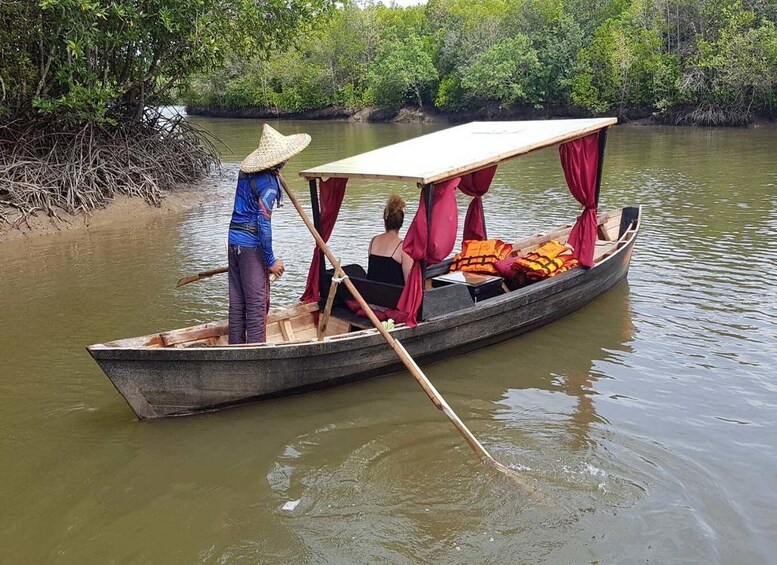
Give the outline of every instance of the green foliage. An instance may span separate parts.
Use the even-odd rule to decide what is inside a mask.
[[[117,97],[114,89],[96,86],[88,87],[81,84],[75,84],[70,87],[69,91],[58,98],[44,97],[35,97],[32,102],[34,108],[44,113],[66,116],[68,120],[77,123],[86,123],[91,122],[98,123],[113,121],[109,116],[110,103]]]
[[[441,75],[457,73],[475,57],[499,41],[510,38],[510,32],[503,24],[509,4],[504,0],[487,0],[480,2],[470,2],[466,0],[431,0],[427,12],[430,22],[430,28],[437,39],[438,45],[436,63]]]
[[[533,76],[533,88],[536,104],[545,103],[564,105],[569,104],[573,78],[577,69],[577,54],[585,46],[584,35],[580,24],[569,14],[564,11],[564,3],[560,0],[527,0],[513,4],[506,17],[506,25],[519,31],[529,38],[538,58],[538,64]]]
[[[384,51],[374,62],[368,75],[368,98],[380,107],[395,109],[403,105],[410,95],[422,109],[424,95],[428,93],[432,85],[438,77],[431,55],[422,38],[416,35],[412,35],[399,42],[389,43]]]
[[[701,42],[694,70],[684,83],[684,94],[689,98],[734,108],[749,113],[753,108],[774,107],[777,102],[777,27],[774,22],[765,20],[756,25],[754,12],[732,8],[728,25],[715,42]]]
[[[296,112],[333,105],[355,108],[363,106],[367,79],[367,70],[377,51],[379,30],[378,12],[384,8],[359,9],[355,4],[348,2],[322,19],[308,34],[296,38],[295,42],[286,49],[272,52],[266,60],[256,60],[238,55],[230,57],[226,66],[192,78],[182,94],[182,100],[188,105],[238,108],[253,107],[280,113]]]
[[[566,108],[577,113],[645,114],[713,104],[753,112],[770,113],[777,104],[774,3],[733,0],[508,0],[430,0],[426,5],[404,8],[369,2],[360,5],[348,0],[290,46],[276,51],[262,64],[242,57],[231,58],[228,73],[218,69],[198,78],[186,95],[186,102],[234,107],[257,106],[285,113],[333,105],[355,109],[369,104],[394,110],[406,104],[427,108],[429,103],[446,112],[482,111],[499,107],[509,112],[524,106]]]
[[[597,30],[609,20],[620,17],[623,14],[633,5],[640,4],[643,0],[566,0],[564,3],[565,13],[573,16],[581,28],[585,36],[589,38],[593,36]],[[668,6],[672,0],[662,0]],[[705,0],[688,0],[692,2],[702,2]],[[678,0],[676,1],[682,2],[685,0]]]
[[[194,71],[215,68],[231,52],[260,54],[288,46],[298,26],[330,4],[330,0],[271,0],[260,2],[247,2],[243,0],[10,0],[1,4],[3,30],[0,40],[1,81],[14,89],[14,97],[0,96],[0,105],[7,114],[36,111],[56,115],[62,120],[74,122],[101,122],[113,115],[139,115],[145,105],[153,104]]]
[[[434,102],[436,107],[445,111],[456,111],[461,109],[465,106],[464,97],[464,91],[461,85],[461,81],[457,75],[453,74],[443,78],[439,85],[436,98]]]
[[[652,70],[652,104],[657,110],[662,111],[670,107],[679,100],[679,95],[680,64],[678,57],[670,54],[664,54],[656,58],[654,66]]]
[[[576,105],[595,113],[603,113],[609,111],[617,104],[619,87],[619,67],[625,66],[627,71],[629,62],[629,47],[617,23],[610,20],[607,25],[600,27],[590,45],[581,51],[578,57],[578,63],[580,70],[573,80],[572,102]]]
[[[510,39],[502,40],[480,54],[463,70],[461,83],[466,95],[475,99],[498,102],[502,106],[508,106],[520,102],[533,102],[534,77],[539,69],[539,62],[536,51],[532,48],[528,37],[520,34]]]
[[[579,71],[573,80],[572,103],[595,113],[602,113],[615,110],[621,115],[627,107],[655,107],[660,100],[662,106],[667,104],[667,96],[672,96],[676,79],[676,58],[661,51],[661,41],[656,30],[643,28],[627,13],[619,19],[608,20],[598,29],[590,46],[581,50],[578,59]]]

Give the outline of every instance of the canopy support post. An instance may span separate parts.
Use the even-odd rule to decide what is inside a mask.
[[[309,185],[311,201],[311,207],[314,227],[320,234],[322,230],[321,223],[321,213],[318,194],[317,179],[311,178],[309,181]],[[326,269],[325,256],[323,250],[317,249],[320,257],[319,268],[319,295],[317,301],[320,305],[322,301],[321,291],[325,288],[324,284]]]
[[[608,128],[602,128],[598,134],[598,165],[596,183],[595,204],[598,209],[601,184],[606,141]]]
[[[428,184],[423,186],[423,196],[426,209],[427,231],[427,242],[429,239],[431,231],[432,209],[432,198],[433,184]],[[426,280],[427,263],[425,259],[421,261],[422,281],[422,292],[425,291]]]

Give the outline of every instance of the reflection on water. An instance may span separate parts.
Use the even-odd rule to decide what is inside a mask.
[[[427,374],[480,440],[500,460],[536,480],[545,497],[564,508],[542,506],[482,466],[406,374],[197,417],[140,424],[83,349],[86,344],[223,318],[226,311],[226,278],[216,278],[174,289],[179,276],[224,264],[224,242],[239,159],[256,147],[260,122],[197,119],[229,144],[212,201],[185,214],[6,244],[0,247],[0,283],[3,287],[0,387],[0,554],[7,562],[448,562],[459,563],[550,562],[769,562],[775,550],[777,496],[771,488],[777,461],[777,385],[770,369],[777,360],[776,289],[770,264],[777,262],[777,169],[774,164],[775,129],[717,130],[624,127],[610,132],[602,195],[603,208],[642,203],[646,212],[628,280],[577,313],[517,339],[428,366]],[[485,202],[489,234],[511,240],[568,221],[579,208],[566,190],[556,151],[546,150],[501,166]],[[305,201],[308,187],[294,172],[441,127],[418,125],[278,122],[281,133],[311,132],[312,146],[291,162],[286,177]],[[410,217],[418,204],[418,190],[410,184],[352,181],[330,244],[345,262],[364,262],[369,235],[379,231],[386,194],[393,189],[407,199]],[[289,205],[274,216],[275,241],[288,273],[272,287],[275,304],[293,301],[302,292],[313,242]]]

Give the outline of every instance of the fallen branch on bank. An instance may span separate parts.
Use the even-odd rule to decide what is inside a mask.
[[[15,227],[27,224],[29,217],[41,212],[58,221],[57,209],[73,214],[90,211],[102,207],[119,194],[143,198],[149,204],[158,205],[164,192],[179,184],[198,179],[219,163],[216,141],[206,132],[185,120],[180,115],[168,116],[155,109],[147,109],[139,122],[114,125],[89,124],[69,127],[43,120],[20,120],[0,125],[0,221]]]

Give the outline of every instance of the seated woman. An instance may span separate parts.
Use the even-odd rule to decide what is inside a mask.
[[[397,194],[391,194],[389,198],[383,214],[385,233],[376,236],[370,241],[367,278],[374,281],[403,286],[412,267],[413,261],[402,249],[402,240],[399,236],[399,231],[403,224],[405,203]]]

